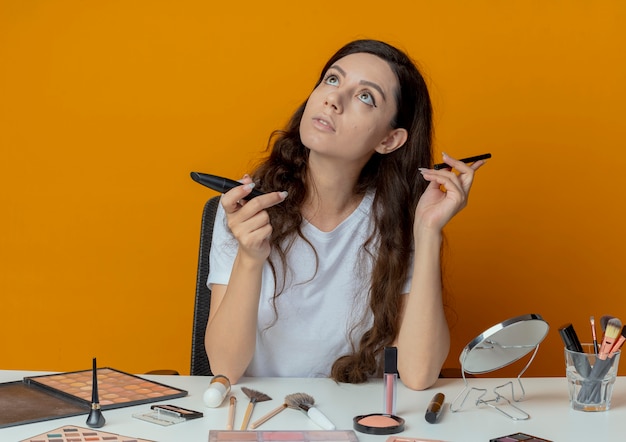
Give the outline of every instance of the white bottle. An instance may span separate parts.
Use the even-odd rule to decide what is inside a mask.
[[[205,392],[203,396],[203,400],[206,406],[212,408],[219,407],[222,403],[230,391],[231,387],[230,381],[226,376],[220,375],[216,375],[212,379],[208,388]]]

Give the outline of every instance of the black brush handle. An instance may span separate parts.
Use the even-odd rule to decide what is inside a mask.
[[[241,186],[242,183],[228,178],[197,172],[191,172],[191,178],[198,183],[210,188],[221,193],[225,193],[235,187]],[[264,195],[264,193],[256,189],[252,189],[252,191],[242,199],[249,200],[258,196]]]
[[[483,154],[465,158],[460,159],[459,161],[461,161],[465,163],[472,163],[476,161],[487,159],[491,158],[492,155],[489,153],[485,153],[487,154]],[[433,169],[438,170],[452,167],[445,163],[434,164]]]

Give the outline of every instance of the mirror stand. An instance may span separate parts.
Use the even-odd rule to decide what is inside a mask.
[[[491,407],[513,420],[526,420],[530,418],[529,414],[513,403],[524,399],[525,393],[521,378],[536,356],[541,342],[545,337],[549,328],[547,323],[538,314],[529,314],[507,320],[490,328],[469,343],[462,352],[460,358],[464,388],[456,397],[450,405],[451,412],[457,412],[461,410],[472,392],[479,392],[475,404],[478,408],[483,405]],[[531,357],[516,378],[521,394],[516,395],[514,382],[510,381],[493,388],[494,398],[486,398],[489,390],[481,388],[470,387],[464,373],[477,374],[490,372],[511,364],[531,352]],[[502,393],[500,393],[510,386],[510,399]],[[509,408],[510,413],[504,409]],[[460,404],[455,406],[460,399]]]

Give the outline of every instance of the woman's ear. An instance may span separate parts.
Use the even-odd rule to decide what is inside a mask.
[[[381,154],[386,154],[390,153],[403,146],[409,136],[405,128],[398,128],[390,131],[388,135],[384,138],[376,148],[375,151]]]

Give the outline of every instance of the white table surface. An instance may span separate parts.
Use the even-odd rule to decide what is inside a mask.
[[[619,377],[616,383],[611,410],[597,413],[570,410],[565,378],[524,378],[523,383],[526,393],[525,399],[516,404],[532,416],[527,420],[514,422],[490,407],[475,405],[476,394],[472,392],[461,410],[453,413],[448,406],[464,388],[463,379],[440,379],[434,387],[425,391],[413,391],[406,388],[399,381],[397,395],[397,414],[406,420],[405,431],[396,435],[403,438],[420,438],[459,442],[485,442],[492,438],[518,432],[523,432],[555,441],[611,441],[626,440],[626,377]],[[248,399],[240,388],[246,386],[272,396],[271,401],[257,403],[252,416],[251,423],[281,404],[288,393],[304,392],[314,397],[317,407],[334,422],[338,430],[353,429],[353,416],[382,412],[383,402],[382,380],[375,380],[362,385],[339,384],[327,379],[268,378],[244,378],[230,392],[238,398],[234,429],[240,429]],[[228,411],[227,399],[219,408],[207,408],[202,401],[202,396],[210,381],[211,377],[171,376],[140,376],[186,390],[189,396],[162,402],[204,412],[205,417],[165,427],[133,418],[131,414],[150,411],[150,404],[103,411],[107,423],[100,430],[112,433],[165,442],[207,442],[209,430],[226,430]],[[5,442],[22,440],[65,425],[86,427],[84,415],[4,428],[0,430],[0,441]],[[287,409],[260,426],[257,430],[320,430],[303,412]],[[438,422],[431,425],[424,420],[425,409],[436,391],[446,394],[445,408]],[[491,389],[511,379],[467,379],[470,387],[489,389],[488,397],[492,397]],[[12,371],[0,371],[0,382],[20,380],[25,376],[44,374],[40,372]],[[387,436],[368,435],[356,432],[360,442],[386,441]]]

